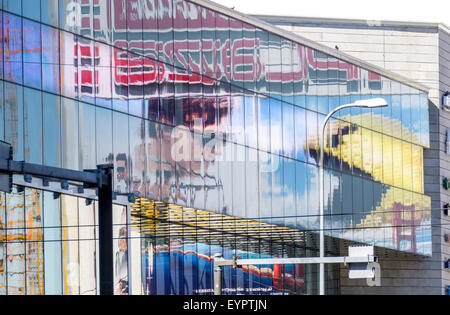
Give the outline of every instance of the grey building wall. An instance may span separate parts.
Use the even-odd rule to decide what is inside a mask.
[[[445,142],[447,129],[450,129],[450,112],[443,109],[441,105],[442,94],[450,89],[450,30],[443,24],[364,21],[311,18],[256,16],[258,18],[320,43],[409,78],[429,87],[430,138],[430,148],[424,151],[424,173],[425,193],[431,196],[433,212],[432,221],[433,228],[432,232],[433,254],[431,258],[401,255],[387,251],[379,251],[382,270],[382,287],[376,288],[366,287],[365,281],[349,280],[347,268],[341,268],[341,294],[444,294],[446,285],[450,285],[450,272],[445,270],[443,261],[450,258],[450,245],[444,242],[444,233],[450,233],[450,218],[443,216],[441,209],[444,203],[450,203],[450,191],[443,190],[442,181],[443,177],[450,178],[450,155],[445,154]],[[346,247],[342,241],[342,256],[347,254]]]
[[[450,31],[447,29],[439,29],[439,63],[440,69],[439,74],[440,94],[441,98],[446,91],[450,91]],[[450,111],[441,111],[441,129],[440,136],[442,140],[441,143],[442,147],[440,151],[441,157],[441,166],[442,176],[445,177],[450,178],[450,155],[445,153],[445,142],[447,134],[447,129],[450,129]],[[442,216],[442,227],[441,234],[443,239],[444,235],[450,233],[450,216]],[[442,246],[442,252],[443,260],[450,259],[450,244],[444,242]],[[444,190],[441,185],[441,192],[442,203],[450,203],[450,191]],[[446,270],[443,270],[442,275],[444,285],[450,285],[450,271]]]

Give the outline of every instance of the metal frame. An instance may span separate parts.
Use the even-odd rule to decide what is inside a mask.
[[[372,269],[375,276],[374,279],[367,278],[367,284],[370,286],[381,286],[381,269],[377,257],[372,255],[357,257],[350,256],[338,257],[317,257],[295,258],[280,258],[258,259],[241,259],[235,256],[233,260],[227,260],[223,259],[221,253],[214,255],[214,295],[222,295],[222,267],[227,266],[233,266],[233,268],[244,265],[269,265],[276,264],[280,265],[293,264],[357,264],[359,265],[366,264],[368,268]]]
[[[10,192],[13,184],[12,178],[14,174],[24,175],[24,182],[31,182],[33,176],[39,177],[49,181],[60,181],[63,190],[68,189],[69,181],[78,183],[83,188],[94,189],[98,190],[99,244],[99,271],[100,295],[114,295],[113,234],[113,219],[112,204],[113,196],[112,175],[114,166],[110,164],[100,165],[94,170],[78,171],[12,160],[12,154],[8,157],[5,155],[0,156],[0,174],[5,175],[9,177],[9,187],[3,187],[6,193]],[[0,148],[3,150],[9,146],[11,153],[13,148],[10,144],[0,141]]]

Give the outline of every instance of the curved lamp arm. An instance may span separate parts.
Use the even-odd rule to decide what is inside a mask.
[[[324,156],[324,138],[326,125],[329,119],[338,111],[347,108],[355,107],[364,108],[376,108],[385,107],[388,105],[385,99],[381,98],[373,98],[375,99],[360,100],[353,103],[349,104],[342,105],[331,111],[326,117],[322,124],[320,136],[320,161],[319,166],[320,170],[319,187],[319,221],[320,226],[319,230],[320,236],[320,256],[322,259],[325,255],[324,244],[324,176],[323,164]],[[320,262],[320,276],[319,285],[320,295],[325,295],[325,287],[324,264]]]

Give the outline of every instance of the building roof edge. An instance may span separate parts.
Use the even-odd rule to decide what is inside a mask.
[[[408,85],[417,89],[424,91],[428,93],[431,89],[429,87],[421,83],[412,80],[408,78],[357,58],[306,38],[294,33],[283,29],[260,19],[255,16],[251,16],[216,3],[209,0],[186,0],[189,2],[209,8],[215,11],[243,21],[254,26],[273,33],[290,40],[300,43],[329,55],[330,55],[361,67],[367,70],[375,72],[381,75]]]

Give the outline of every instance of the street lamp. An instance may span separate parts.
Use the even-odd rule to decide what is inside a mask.
[[[319,166],[320,170],[319,195],[319,199],[320,233],[320,258],[324,258],[324,216],[323,218],[324,210],[324,172],[323,168],[324,154],[324,138],[326,125],[328,120],[338,111],[343,109],[352,107],[367,108],[376,108],[385,107],[388,105],[385,99],[381,98],[373,98],[375,99],[360,100],[350,104],[341,105],[329,113],[326,117],[322,124],[320,136],[320,162]],[[320,291],[320,295],[325,295],[325,282],[324,267],[324,263],[320,263],[320,279],[319,283]]]

